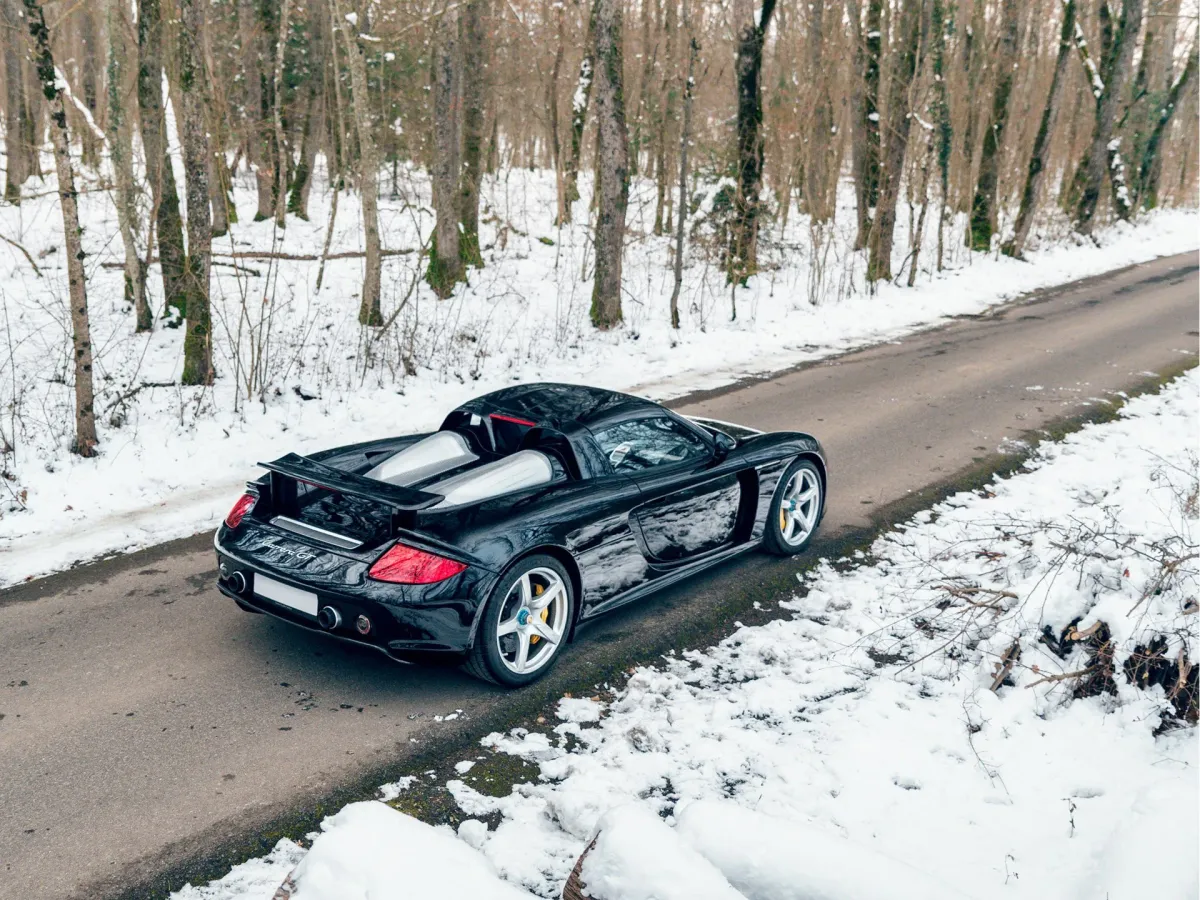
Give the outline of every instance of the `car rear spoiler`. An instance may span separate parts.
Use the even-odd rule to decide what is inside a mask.
[[[444,499],[442,495],[413,489],[358,475],[332,467],[291,452],[278,460],[258,464],[270,472],[271,502],[278,510],[285,511],[295,504],[296,482],[303,482],[335,493],[363,498],[387,505],[394,510],[393,523],[399,525],[412,525],[419,511],[435,506]]]

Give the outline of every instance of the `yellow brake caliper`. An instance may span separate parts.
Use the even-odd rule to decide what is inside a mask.
[[[534,595],[537,596],[545,592],[545,587],[541,585],[534,585]],[[548,619],[548,607],[542,609],[540,616],[541,620],[545,623]],[[533,644],[537,643],[541,638],[537,635],[530,635],[530,643]]]

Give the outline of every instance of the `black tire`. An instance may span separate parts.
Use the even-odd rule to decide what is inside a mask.
[[[766,520],[762,547],[766,552],[780,556],[794,556],[802,552],[808,546],[817,530],[824,512],[825,486],[817,465],[809,459],[801,458],[793,462],[782,475],[771,501]],[[810,501],[815,508],[810,511],[806,501],[801,512],[812,512],[811,526],[800,536],[794,536],[789,540],[786,527],[781,518],[781,508],[785,500],[785,493],[797,478],[802,479],[806,487],[815,487],[817,493]]]
[[[518,560],[500,579],[493,588],[485,605],[474,643],[462,667],[470,674],[491,683],[514,688],[533,683],[549,672],[561,654],[572,624],[577,602],[569,573],[556,558],[546,555],[532,555]],[[526,575],[530,576],[530,584],[535,591],[539,584],[544,585],[543,592],[553,593],[543,619],[540,612],[526,615],[520,631],[512,633],[512,641],[506,633],[503,643],[498,634],[501,622],[520,618],[522,610],[529,613],[531,608],[520,602],[521,589],[517,586]],[[559,639],[552,643],[525,629],[535,614],[543,624],[550,626],[549,631],[558,631]],[[526,648],[528,663],[536,663],[536,668],[525,672],[515,671],[514,666],[519,658],[522,637],[530,641]],[[560,608],[557,599],[557,586],[561,586],[563,601]],[[512,616],[508,615],[515,602],[518,608]],[[557,585],[549,574],[557,575]],[[509,660],[507,653],[512,653],[515,659]],[[502,653],[502,644],[510,649]]]

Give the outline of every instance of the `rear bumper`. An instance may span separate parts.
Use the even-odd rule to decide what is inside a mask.
[[[455,660],[461,658],[471,646],[479,603],[473,590],[464,591],[465,596],[446,596],[445,587],[440,586],[436,596],[425,598],[415,597],[411,587],[397,588],[397,592],[405,595],[405,602],[389,602],[378,597],[365,597],[353,592],[329,590],[289,578],[284,574],[239,558],[217,545],[217,561],[224,574],[218,577],[217,587],[222,594],[236,601],[243,609],[268,614],[295,625],[378,650],[399,661],[405,662]],[[255,581],[260,575],[317,595],[317,608],[332,607],[340,614],[341,623],[333,629],[322,628],[316,617],[255,593]],[[360,616],[365,616],[371,626],[366,635],[361,634],[355,625]],[[246,589],[237,591],[233,577],[235,572],[245,579]],[[477,581],[462,587],[478,587]]]

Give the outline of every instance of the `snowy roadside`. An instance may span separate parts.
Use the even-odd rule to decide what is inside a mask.
[[[581,872],[595,900],[867,898],[1180,898],[1197,896],[1197,654],[1200,649],[1200,466],[1195,439],[1200,419],[1200,374],[1192,370],[1156,394],[1133,399],[1117,419],[1044,446],[1025,471],[977,493],[958,494],[877,540],[866,558],[819,563],[786,608],[793,617],[741,629],[719,645],[636,670],[621,689],[558,702],[558,725],[486,736],[475,759],[451,760],[438,776],[465,815],[456,828],[426,826],[396,810],[428,775],[383,788],[380,801],[352,804],[325,821],[308,852],[289,840],[210,885],[178,891],[174,900],[267,900],[295,867],[294,900],[559,896],[575,862],[601,830]],[[513,756],[526,763],[531,779],[499,797],[486,787],[489,765]]]
[[[522,380],[585,381],[662,400],[908,334],[958,315],[977,313],[1024,293],[1197,247],[1196,210],[1167,210],[1101,231],[1094,246],[1049,233],[1024,262],[948,249],[946,272],[923,271],[914,289],[883,285],[873,297],[862,288],[861,255],[849,251],[850,234],[835,233],[827,269],[817,272],[807,250],[804,217],[797,214],[780,239],[764,250],[764,272],[739,294],[739,319],[728,322],[728,293],[699,248],[690,251],[684,273],[682,330],[669,329],[664,305],[670,292],[667,239],[645,234],[626,251],[626,326],[606,335],[586,324],[589,247],[586,227],[556,230],[551,221],[553,182],[541,173],[513,173],[519,183],[491,183],[486,199],[497,215],[485,228],[488,265],[450,301],[434,301],[419,276],[417,256],[389,257],[385,308],[400,306],[395,332],[380,342],[363,334],[354,322],[359,261],[331,261],[321,294],[315,290],[316,264],[305,262],[254,263],[214,269],[215,352],[221,377],[213,389],[178,388],[182,331],[159,327],[148,335],[132,335],[131,313],[120,300],[121,272],[100,266],[116,259],[107,195],[85,196],[101,446],[100,457],[85,461],[68,453],[71,416],[63,274],[50,201],[31,201],[8,227],[34,249],[49,253],[36,280],[14,255],[10,279],[0,286],[0,310],[9,359],[0,353],[0,449],[0,464],[0,588],[67,568],[76,563],[183,537],[214,527],[259,460],[392,434],[434,429],[448,410],[468,398]],[[314,194],[312,218],[276,233],[269,222],[242,225],[216,249],[273,248],[290,253],[320,252],[328,197]],[[428,224],[423,210],[394,199],[383,203],[384,240],[389,247],[419,246]],[[344,201],[332,250],[354,249],[360,241],[353,196]],[[630,224],[644,230],[644,205],[633,204]],[[413,189],[419,201],[425,188],[415,172]],[[251,192],[247,182],[236,189],[243,204]],[[843,190],[847,222],[853,197]]]

